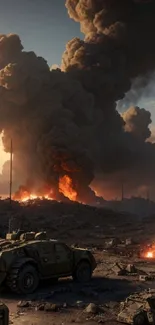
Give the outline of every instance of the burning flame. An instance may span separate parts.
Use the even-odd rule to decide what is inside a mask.
[[[70,200],[75,201],[77,200],[77,193],[73,188],[73,184],[71,178],[67,175],[64,176],[59,179],[59,190],[64,196],[69,198]]]
[[[13,197],[13,200],[21,202],[26,202],[30,200],[35,200],[39,199],[41,200],[45,199],[49,200],[53,200],[52,195],[52,191],[50,190],[49,189],[48,193],[44,191],[42,191],[38,192],[42,194],[32,193],[25,188],[21,187],[20,187],[19,191],[16,192]]]
[[[146,258],[150,258],[150,259],[154,257],[153,254],[152,250],[151,252],[150,250],[148,253],[147,251]]]
[[[39,196],[34,194],[30,194],[27,196],[23,197],[18,201],[25,202],[31,200],[42,199],[46,199],[51,200],[53,199],[48,197],[50,196],[47,195],[43,196]]]
[[[53,200],[56,199],[54,193],[49,185],[49,187],[40,188],[42,189],[36,191],[32,190],[28,190],[30,189],[26,186],[20,186],[19,190],[14,194],[13,199],[13,200],[21,202],[26,202],[30,200],[37,200],[37,199],[41,200],[45,199],[49,200]],[[72,201],[77,201],[77,193],[73,187],[72,179],[67,175],[65,175],[59,179],[59,192],[63,194],[64,196],[68,198]]]

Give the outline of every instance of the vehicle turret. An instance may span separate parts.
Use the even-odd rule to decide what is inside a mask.
[[[7,233],[6,235],[6,239],[9,240],[19,240],[21,235],[24,234],[24,230],[17,230],[19,231],[14,231],[11,233]]]
[[[13,241],[24,240],[24,241],[41,240],[45,240],[47,239],[47,235],[46,232],[37,232],[39,233],[31,232],[26,232],[22,230],[20,230],[16,231],[18,232],[14,231],[11,233],[7,233],[6,236],[6,240]]]

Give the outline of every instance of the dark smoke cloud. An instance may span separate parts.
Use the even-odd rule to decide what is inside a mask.
[[[67,0],[66,5],[70,17],[79,22],[81,26],[81,30],[85,35],[84,42],[76,38],[68,43],[62,59],[62,69],[77,76],[86,90],[93,93],[96,105],[96,110],[100,108],[100,123],[96,122],[95,134],[98,139],[96,142],[96,149],[93,157],[98,157],[96,165],[101,172],[99,177],[106,180],[106,186],[108,181],[112,190],[116,181],[119,185],[118,179],[123,179],[127,182],[129,177],[133,180],[133,184],[128,183],[129,190],[151,182],[150,177],[154,177],[154,170],[153,166],[155,159],[154,145],[147,144],[145,140],[151,135],[148,126],[151,122],[149,113],[144,110],[134,108],[134,113],[130,110],[122,117],[116,113],[116,102],[124,98],[125,94],[129,91],[134,80],[136,79],[137,89],[146,87],[154,70],[155,66],[154,56],[155,52],[154,31],[155,23],[154,19],[155,9],[155,1],[146,2],[127,0],[92,0],[88,1],[82,0]],[[145,169],[145,180],[143,176]]]
[[[51,72],[45,60],[37,56],[32,52],[28,52],[18,51],[13,47],[13,59],[9,59],[8,63],[0,69],[0,129],[4,130],[3,137],[4,146],[6,151],[10,152],[10,140],[12,137],[13,143],[15,180],[22,184],[27,184],[32,190],[40,188],[46,184],[53,186],[57,197],[58,197],[58,185],[59,177],[68,174],[72,178],[74,187],[78,188],[79,200],[82,200],[80,192],[83,198],[87,195],[88,199],[94,197],[93,192],[88,187],[93,178],[93,163],[90,158],[85,138],[89,138],[88,137],[92,123],[93,125],[94,99],[91,93],[86,92],[79,81],[70,77],[67,73],[63,73],[58,69]],[[13,39],[18,39],[17,45],[21,44],[18,36],[12,35]],[[4,45],[2,54],[8,52]],[[11,49],[6,41],[7,48]],[[6,37],[7,41],[12,38]],[[18,54],[15,58],[14,52]]]
[[[10,137],[13,141],[15,179],[21,184],[27,184],[32,190],[47,185],[51,186],[59,199],[58,186],[58,178],[66,174],[72,178],[74,187],[78,192],[78,199],[89,203],[95,200],[94,192],[89,187],[93,180],[95,175],[102,180],[102,185],[110,184],[110,189],[115,189],[116,184],[120,184],[120,179],[127,183],[129,191],[135,188],[154,185],[155,146],[145,141],[149,135],[148,126],[150,122],[150,115],[144,110],[136,108],[122,117],[116,110],[116,102],[122,99],[131,86],[131,80],[141,75],[145,75],[155,68],[154,56],[155,52],[154,32],[155,22],[155,3],[139,4],[129,0],[80,0],[68,0],[66,4],[70,17],[81,23],[81,30],[85,33],[85,41],[75,38],[68,43],[62,61],[62,72],[57,66],[55,70],[49,68],[45,60],[39,57],[33,52],[24,52],[19,37],[15,35],[0,35],[0,130],[4,130],[3,140],[6,152],[10,150]],[[102,192],[104,197],[104,186]]]

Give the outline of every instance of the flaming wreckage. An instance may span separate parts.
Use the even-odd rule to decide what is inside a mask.
[[[26,294],[34,292],[37,288],[40,280],[53,278],[55,281],[60,277],[72,276],[75,281],[82,282],[86,282],[90,281],[93,272],[96,267],[96,262],[90,251],[83,249],[72,248],[61,242],[55,240],[47,239],[45,232],[39,233],[26,233],[19,231],[20,232],[7,234],[6,240],[0,240],[0,285],[5,284],[10,288],[12,292]]]

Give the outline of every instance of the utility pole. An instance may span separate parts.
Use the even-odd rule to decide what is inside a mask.
[[[10,188],[9,186],[10,192],[9,196],[10,202],[10,206],[12,202],[12,165],[13,151],[12,139],[11,138],[10,149]]]
[[[9,190],[9,196],[10,204],[10,208],[12,208],[12,167],[13,163],[12,165],[13,155],[13,149],[12,140],[11,138],[10,147],[10,175]],[[12,219],[12,215],[9,219],[9,234],[11,231],[11,227]]]
[[[124,184],[122,182],[121,193],[121,199],[123,202],[124,198]]]

